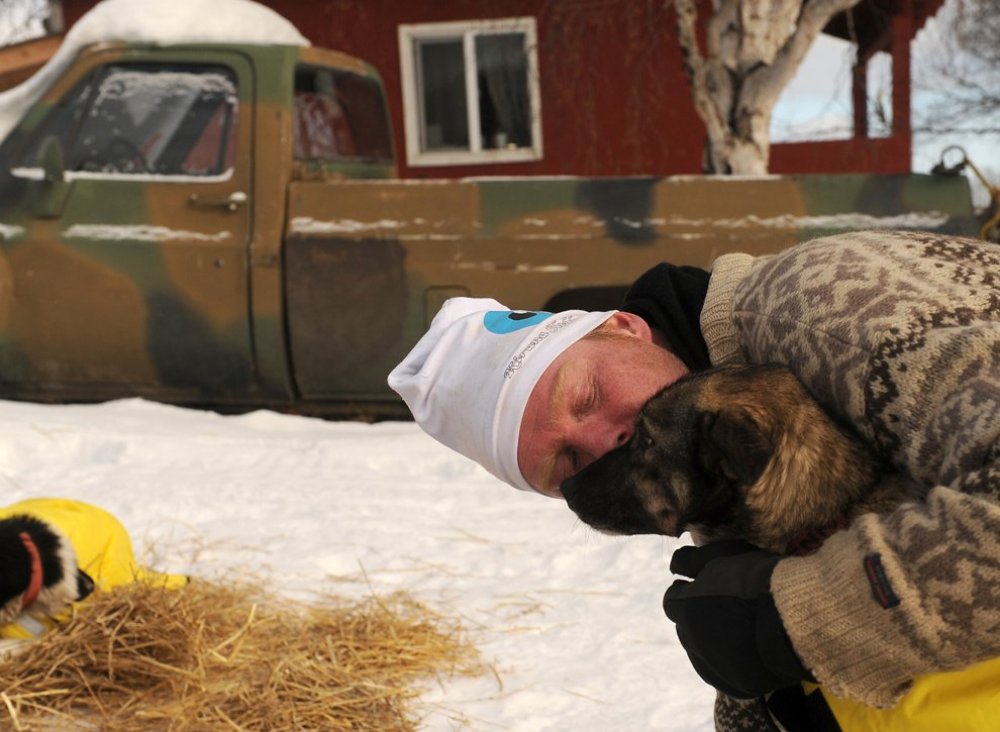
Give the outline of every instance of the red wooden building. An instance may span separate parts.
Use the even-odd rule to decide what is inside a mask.
[[[670,0],[261,0],[293,22],[316,45],[338,49],[366,59],[381,73],[387,91],[400,175],[409,178],[502,175],[660,175],[700,173],[705,132],[693,106],[674,29],[675,19]],[[846,140],[772,144],[771,173],[907,172],[910,168],[910,44],[917,31],[944,0],[862,0],[857,7],[833,20],[825,32],[857,43],[857,64],[854,70],[854,137]],[[868,136],[864,66],[879,50],[890,53],[892,61],[891,131],[887,137]],[[67,28],[93,5],[95,0],[61,0]]]

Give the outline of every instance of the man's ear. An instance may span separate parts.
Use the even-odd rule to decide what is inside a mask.
[[[646,321],[638,315],[624,311],[618,311],[611,315],[602,327],[617,331],[623,334],[628,335],[635,336],[648,341],[652,341],[652,330]]]
[[[703,467],[711,473],[719,474],[742,485],[749,486],[757,482],[769,463],[773,453],[771,437],[748,414],[725,410],[717,413],[704,413],[699,420],[699,458]]]

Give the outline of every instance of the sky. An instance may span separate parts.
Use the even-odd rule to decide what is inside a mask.
[[[845,139],[851,137],[852,121],[851,87],[852,45],[840,39],[821,35],[813,45],[794,78],[785,89],[775,108],[772,120],[772,142],[812,139]],[[989,172],[995,185],[1000,183],[1000,160],[996,152],[1000,147],[1000,109],[991,125],[997,130],[992,134],[931,135],[914,132],[912,166],[914,172],[927,173],[940,158],[942,149],[957,143],[965,148],[970,159],[985,173]],[[918,33],[911,47],[911,72],[917,78],[922,63],[939,52],[939,34],[944,31],[946,18],[955,0],[946,0],[945,5]],[[891,59],[886,53],[878,53],[869,64],[868,95],[881,100],[891,115]],[[919,110],[932,99],[932,91],[915,87],[910,93],[915,118]],[[983,207],[989,198],[978,181],[972,179],[976,204]],[[884,128],[873,116],[874,102],[870,102],[869,126],[873,134]]]

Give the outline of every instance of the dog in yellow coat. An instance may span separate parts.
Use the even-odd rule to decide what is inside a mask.
[[[105,590],[138,581],[174,588],[186,584],[189,578],[154,572],[136,564],[131,540],[123,525],[111,514],[95,506],[79,501],[56,498],[38,498],[23,501],[0,509],[0,638],[5,650],[21,641],[40,636],[64,618],[70,605],[83,599],[93,591]]]

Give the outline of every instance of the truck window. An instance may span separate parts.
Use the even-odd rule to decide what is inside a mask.
[[[103,67],[82,82],[57,106],[43,124],[23,157],[22,167],[38,167],[38,148],[47,136],[54,134],[60,137],[68,170],[98,174],[150,174],[170,176],[220,176],[233,167],[238,113],[238,98],[235,74],[222,66],[192,67],[115,64]]]
[[[295,118],[294,155],[296,160],[321,162],[378,161],[391,161],[393,156],[386,110],[380,85],[376,81],[351,72],[315,67],[299,67],[295,72],[294,105]]]

